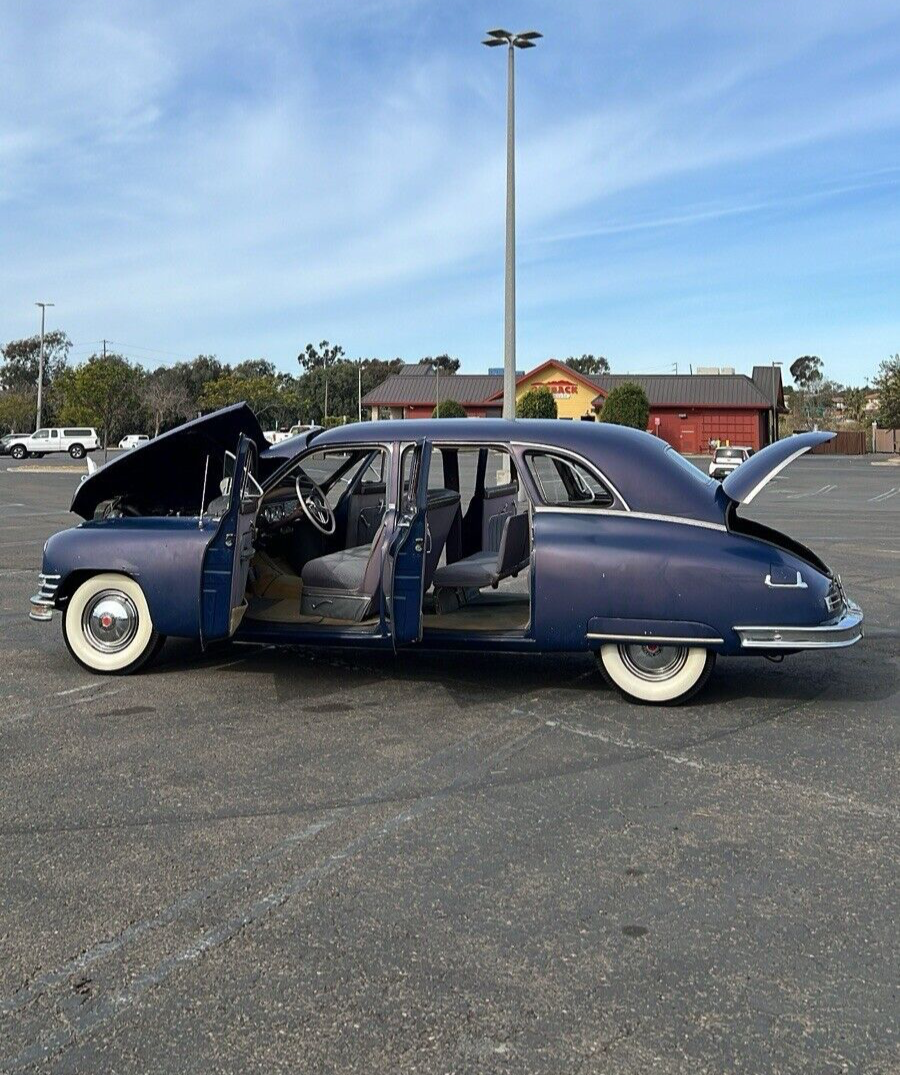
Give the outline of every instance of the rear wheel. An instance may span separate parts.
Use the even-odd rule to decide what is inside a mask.
[[[85,448],[80,444],[72,444],[69,449],[69,453],[72,458],[77,460],[83,458],[85,454]]]
[[[140,586],[127,576],[113,573],[94,575],[81,584],[69,599],[63,618],[63,634],[68,649],[77,662],[92,672],[103,674],[129,674],[146,665],[161,649],[165,638],[154,628],[147,603]]]
[[[596,657],[604,677],[628,699],[643,704],[676,704],[686,701],[702,688],[711,674],[716,654],[707,648],[635,642],[603,645]]]

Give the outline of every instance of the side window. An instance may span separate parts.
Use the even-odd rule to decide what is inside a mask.
[[[57,439],[59,435],[59,431],[56,429],[52,429],[50,432],[51,439]]]
[[[515,493],[518,488],[518,477],[513,460],[508,453],[494,448],[488,448],[484,482],[485,492],[489,494],[500,490],[510,493]]]
[[[33,435],[34,439],[49,439],[49,429],[38,429]]]
[[[529,452],[526,456],[528,467],[544,503],[551,506],[593,507],[597,508],[613,506],[614,497],[602,482],[585,466],[566,457],[544,452]]]
[[[431,457],[428,479],[428,486],[429,490],[446,488],[446,481],[444,465],[444,453],[439,447],[433,447]]]

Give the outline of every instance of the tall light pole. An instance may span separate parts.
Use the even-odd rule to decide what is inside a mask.
[[[504,384],[502,417],[509,420],[515,418],[516,364],[515,283],[515,118],[514,95],[514,49],[535,48],[535,41],[543,36],[537,31],[513,33],[503,29],[495,29],[487,32],[487,37],[482,43],[488,47],[508,46],[507,111],[507,161],[506,228],[505,302],[504,348]]]
[[[778,379],[776,373],[776,368],[780,367],[784,364],[780,361],[772,361],[773,377],[773,421],[772,426],[773,434],[772,438],[773,442],[778,440],[778,414],[777,410],[778,404]]]
[[[44,363],[45,312],[47,307],[52,307],[56,304],[45,302],[38,302],[34,305],[41,307],[41,323],[38,378],[37,387],[36,429],[41,428],[42,414],[43,375]]]

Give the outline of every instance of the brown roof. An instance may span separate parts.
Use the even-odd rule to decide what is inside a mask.
[[[435,392],[439,392],[441,401],[453,400],[462,404],[480,403],[498,392],[502,392],[503,382],[502,376],[475,374],[450,374],[437,377],[417,374],[393,374],[362,398],[362,406],[434,405],[437,401]]]
[[[644,389],[651,406],[701,406],[746,407],[762,409],[771,408],[771,403],[752,379],[743,374],[709,375],[684,375],[662,374],[653,375],[631,374],[606,374],[588,378],[600,391],[593,405],[602,404],[604,397],[614,388],[627,382],[636,383]]]

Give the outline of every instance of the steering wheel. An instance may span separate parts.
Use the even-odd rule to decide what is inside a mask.
[[[298,474],[295,485],[296,492],[299,503],[309,521],[321,532],[326,535],[334,534],[336,523],[334,513],[329,505],[323,492],[317,484],[309,479],[312,489],[305,492],[301,485],[300,476]]]

